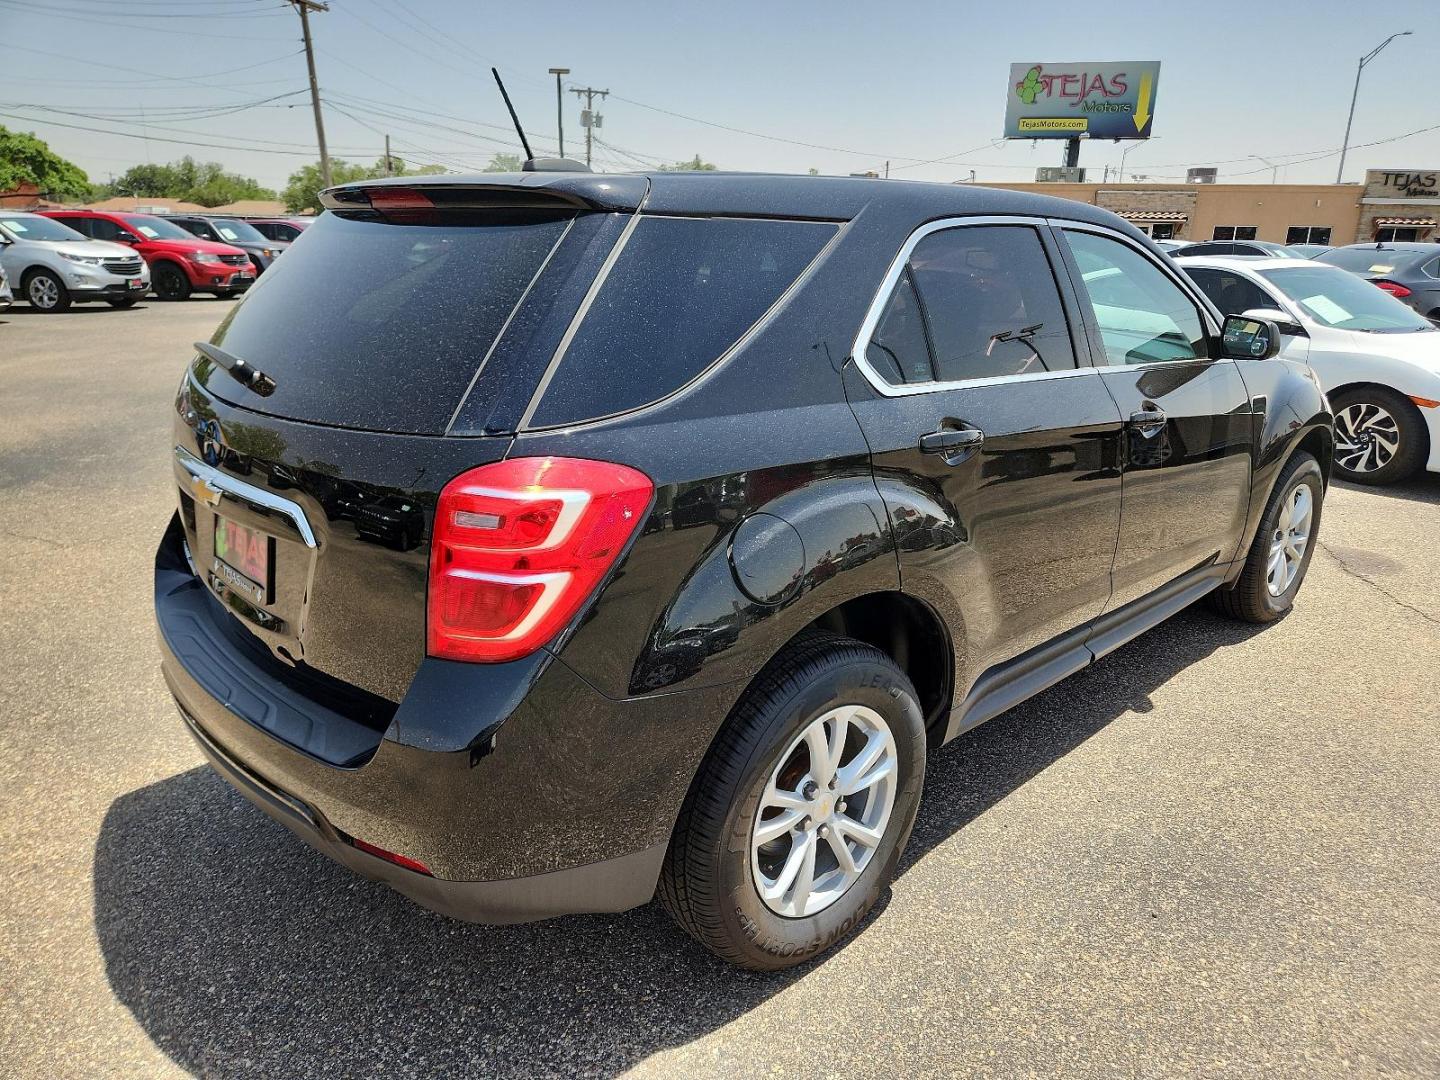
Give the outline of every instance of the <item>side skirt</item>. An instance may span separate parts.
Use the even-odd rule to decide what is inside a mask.
[[[963,702],[951,712],[943,741],[947,742],[1032,697],[1158,625],[1223,584],[1229,564],[1203,566],[1178,577],[1157,591],[986,671],[976,682]]]

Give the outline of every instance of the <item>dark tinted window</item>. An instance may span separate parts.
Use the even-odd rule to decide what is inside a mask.
[[[763,316],[835,234],[836,226],[821,223],[743,219],[697,219],[652,217],[642,219],[630,236],[563,357],[529,425],[535,427],[568,424],[641,407],[679,389],[715,362]]]
[[[205,222],[197,219],[179,218],[172,222],[199,238],[209,240],[218,240],[219,238]]]
[[[57,219],[63,224],[89,238],[95,238],[96,234],[94,227],[95,223],[94,219],[90,219],[79,217],[69,217],[67,218]]]
[[[1241,314],[1252,309],[1276,309],[1280,306],[1258,286],[1240,275],[1227,271],[1197,267],[1187,268],[1186,272],[1201,290],[1216,306],[1223,315]]]
[[[113,221],[103,218],[85,219],[91,236],[95,239],[109,241],[118,241],[123,238],[131,239],[134,235]]]
[[[1027,226],[982,226],[949,229],[926,236],[911,253],[910,268],[928,325],[938,379],[944,382],[1073,368],[1076,362],[1054,276],[1037,233]]]
[[[314,233],[275,264],[222,324],[213,341],[272,377],[278,385],[270,397],[258,398],[223,375],[208,381],[211,392],[268,413],[358,428],[435,433],[443,431],[472,377],[511,311],[565,230],[569,215],[494,211],[473,223],[391,224],[326,214],[310,229]]]
[[[866,349],[866,359],[877,374],[892,384],[926,382],[935,380],[920,304],[908,268],[902,274]]]

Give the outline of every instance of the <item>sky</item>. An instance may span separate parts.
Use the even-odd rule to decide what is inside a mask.
[[[386,132],[398,157],[461,171],[482,168],[494,153],[519,150],[488,69],[498,65],[538,154],[556,152],[556,83],[548,67],[569,67],[563,106],[567,155],[584,156],[575,86],[608,89],[595,149],[597,170],[623,171],[700,156],[724,169],[841,174],[873,170],[921,180],[1030,181],[1036,167],[1061,164],[1062,143],[1000,140],[1011,62],[1160,60],[1152,139],[1143,144],[1094,141],[1082,146],[1081,163],[1096,180],[1128,150],[1127,175],[1182,180],[1187,166],[1217,165],[1221,182],[1333,182],[1358,58],[1390,34],[1406,30],[1364,72],[1344,179],[1360,181],[1366,168],[1440,168],[1440,31],[1436,0],[1391,0],[1382,6],[1325,0],[1070,2],[767,0],[566,3],[532,0],[499,4],[458,0],[330,0],[330,10],[310,17],[331,156],[370,163],[381,156]],[[189,153],[281,189],[292,171],[317,157],[298,15],[284,0],[0,0],[0,125],[33,132],[101,182],[137,163],[171,161]]]

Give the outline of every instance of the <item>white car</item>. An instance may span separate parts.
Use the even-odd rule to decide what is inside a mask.
[[[150,290],[150,270],[137,251],[123,245],[90,239],[58,221],[38,214],[0,210],[0,264],[15,291],[39,312],[61,312],[76,302],[103,300],[118,308],[131,307]]]
[[[1223,313],[1273,319],[1282,329],[1282,357],[1308,364],[1325,388],[1336,417],[1335,472],[1342,479],[1369,484],[1393,484],[1422,467],[1440,473],[1440,329],[1387,293],[1348,271],[1305,259],[1198,257],[1175,260]]]

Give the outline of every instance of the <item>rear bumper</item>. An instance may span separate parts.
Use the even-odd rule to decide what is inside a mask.
[[[524,922],[580,912],[623,911],[649,901],[665,850],[664,844],[612,860],[523,878],[492,881],[456,881],[428,876],[391,863],[355,847],[319,813],[301,801],[274,788],[229,756],[181,705],[180,710],[184,722],[212,767],[249,801],[321,853],[362,876],[387,885],[425,907],[459,920],[497,924]]]
[[[546,652],[503,666],[425,660],[393,715],[366,713],[331,694],[310,691],[235,636],[237,620],[222,608],[177,555],[179,527],[176,520],[157,554],[155,601],[164,676],[189,728],[216,769],[251,801],[331,858],[436,910],[473,922],[517,922],[570,913],[626,910],[651,899],[675,817],[697,766],[739,687],[622,701],[606,698]],[[354,839],[420,862],[434,877],[390,863],[354,846]]]

